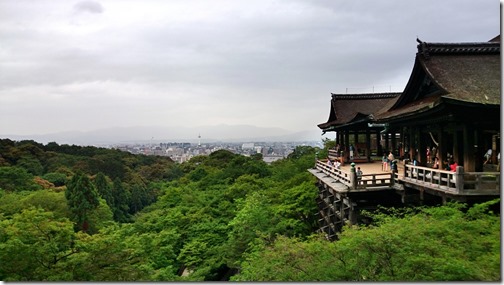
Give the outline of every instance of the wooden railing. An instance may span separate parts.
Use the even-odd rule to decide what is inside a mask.
[[[456,183],[457,179],[456,172],[449,171],[430,168],[405,164],[404,169],[403,177],[400,179],[408,182],[418,184],[420,184],[429,188],[449,191],[456,192],[457,188]]]
[[[500,193],[500,172],[464,172],[463,167],[458,165],[455,172],[451,171],[435,169],[431,168],[406,164],[404,167],[404,174],[402,178],[396,178],[396,180],[412,183],[433,189],[456,193],[456,194],[477,195],[494,195]]]
[[[390,187],[395,184],[410,183],[435,190],[464,195],[500,195],[500,172],[464,172],[463,167],[458,166],[456,172],[406,164],[402,170],[402,175],[396,173],[363,174],[359,180],[356,173],[342,170],[335,167],[327,165],[326,161],[317,160],[316,164],[316,168],[328,176],[345,185],[351,190],[364,189],[370,189],[374,187]]]
[[[351,187],[350,173],[343,171],[332,166],[327,165],[327,163],[319,160],[317,160],[316,168],[324,173],[329,176],[335,179],[348,186],[349,187]]]
[[[464,187],[462,191],[463,194],[477,194],[482,195],[487,194],[492,195],[496,194],[500,194],[500,172],[465,172],[464,175]]]
[[[393,174],[389,173],[371,174],[363,174],[359,180],[355,172],[348,172],[338,169],[333,166],[329,166],[326,162],[321,161],[317,161],[316,168],[331,177],[349,187],[349,189],[363,189],[375,187],[389,187],[394,184]]]
[[[389,187],[393,185],[394,183],[393,174],[391,173],[382,173],[380,174],[363,174],[361,179],[358,179],[357,185],[357,189],[371,188],[376,187],[381,187],[385,186]]]

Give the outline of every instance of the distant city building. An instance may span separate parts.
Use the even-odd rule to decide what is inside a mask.
[[[243,143],[242,145],[242,149],[253,149],[254,147],[254,143]]]
[[[186,142],[181,143],[171,142],[165,142],[154,145],[151,142],[142,144],[138,143],[134,144],[129,144],[113,145],[109,147],[136,154],[164,156],[170,157],[174,162],[182,163],[189,160],[195,156],[204,155],[209,155],[214,152],[220,150],[226,150],[236,154],[247,156],[258,154],[262,154],[264,162],[270,163],[287,157],[294,149],[297,145],[310,145],[314,147],[322,147],[321,142],[264,142],[230,143],[222,142],[201,144],[200,142],[193,144]]]

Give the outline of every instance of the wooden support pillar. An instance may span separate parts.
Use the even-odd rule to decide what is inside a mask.
[[[371,155],[371,137],[370,130],[368,129],[366,129],[366,156],[368,161],[370,161]]]
[[[341,197],[341,199],[339,211],[339,216],[342,226],[344,225],[345,215],[345,202],[347,201],[347,197],[345,196],[346,197]]]
[[[497,139],[497,135],[493,135],[492,138],[492,153],[491,158],[492,164],[497,164],[497,155],[500,150],[498,148],[497,143],[498,145]]]
[[[442,127],[441,127],[438,132],[438,141],[439,145],[438,150],[438,154],[440,166],[440,169],[444,169],[446,166],[444,164],[446,160],[446,155],[447,151],[446,146],[446,141],[445,134]]]
[[[404,137],[404,133],[405,129],[404,126],[401,130],[399,134],[400,136],[399,140],[400,144],[399,153],[400,158],[403,159],[405,157],[404,148],[405,144]]]
[[[384,151],[381,144],[381,137],[380,130],[376,130],[376,133],[377,155],[380,156],[384,155]]]
[[[400,154],[396,152],[397,147],[396,136],[396,130],[394,130],[390,133],[391,135],[391,150],[393,153],[395,157],[396,157]]]
[[[415,152],[414,153],[415,143],[415,135],[414,131],[412,127],[410,127],[408,133],[409,131],[409,153],[408,155],[410,160],[413,160]]]
[[[356,146],[359,144],[359,131],[354,131],[353,138],[354,136],[353,142],[354,140],[354,158],[359,156],[360,147]]]
[[[420,205],[423,205],[424,199],[424,190],[422,189],[420,189],[419,194],[419,199]]]
[[[464,159],[464,163],[463,165],[465,170],[469,172],[475,172],[476,170],[475,158],[476,152],[474,137],[474,130],[472,127],[465,125],[463,131],[463,141]]]
[[[345,162],[349,162],[349,149],[350,145],[349,140],[349,131],[347,130],[344,131],[345,135],[345,140],[344,138],[345,144],[345,153],[344,151]]]
[[[351,225],[353,225],[357,224],[357,205],[354,203],[349,199],[349,202],[351,206],[349,210],[348,216],[348,220]]]
[[[416,159],[419,163],[421,160],[420,154],[421,148],[421,141],[422,141],[420,128],[416,127],[415,126],[414,137],[415,145],[413,149],[414,153],[414,159]]]
[[[459,156],[460,155],[459,150],[459,143],[463,143],[459,141],[458,131],[456,130],[454,130],[453,133],[453,154],[454,161],[458,163],[459,164],[461,160]]]
[[[484,160],[483,155],[484,155],[486,151],[482,137],[482,133],[480,129],[476,128],[474,134],[474,138],[476,147],[475,148],[475,155],[474,159],[475,165],[475,171],[478,172],[482,172],[483,170],[483,166]]]
[[[426,141],[426,137],[420,132],[417,134],[419,135],[418,142],[418,150],[419,148],[418,161],[419,165],[423,165],[425,166],[427,162],[426,151],[427,146]]]
[[[392,151],[390,147],[389,140],[389,134],[390,133],[386,132],[382,134],[385,136],[385,148],[387,155],[389,151]]]

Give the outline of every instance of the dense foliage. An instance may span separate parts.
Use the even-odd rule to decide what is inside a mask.
[[[414,281],[449,280],[500,280],[500,219],[483,205],[466,210],[457,204],[435,208],[423,208],[410,212],[393,212],[389,214],[374,214],[372,227],[347,227],[337,242],[329,242],[314,233],[317,228],[316,179],[305,170],[312,167],[317,149],[299,145],[288,158],[266,165],[260,155],[247,157],[220,150],[208,156],[199,156],[181,164],[173,163],[169,158],[137,155],[107,149],[51,144],[44,145],[31,141],[0,140],[0,279],[7,281],[196,281],[211,280],[290,281],[409,280]]]
[[[453,204],[445,206],[428,208],[418,208],[416,213],[400,211],[388,215],[378,214],[372,216],[380,222],[374,226],[358,226],[348,227],[341,233],[337,242],[330,242],[316,235],[306,239],[280,237],[272,243],[258,243],[255,250],[249,254],[243,263],[241,273],[230,279],[236,281],[413,281],[500,281],[500,218],[487,210],[488,206],[499,201],[492,201],[463,211],[460,204]]]

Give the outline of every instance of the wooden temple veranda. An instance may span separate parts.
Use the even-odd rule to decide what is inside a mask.
[[[500,49],[500,35],[487,42],[461,43],[429,43],[418,40],[418,50],[409,80],[403,92],[397,93],[350,94],[332,94],[330,115],[327,122],[317,125],[324,132],[335,132],[336,148],[329,151],[328,158],[318,158],[313,169],[308,170],[317,178],[320,229],[332,240],[346,223],[354,224],[365,222],[359,213],[366,209],[375,209],[379,206],[399,206],[409,204],[443,204],[450,200],[465,202],[471,204],[500,197],[500,95],[501,78]],[[382,168],[382,156],[391,153],[395,156],[392,164],[394,170]],[[338,160],[342,165],[338,168],[327,163],[328,159],[332,161]],[[363,169],[363,175],[357,178],[356,167]],[[445,169],[452,164],[452,170]]]

